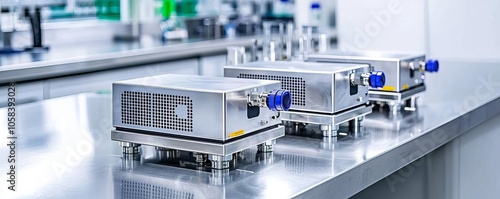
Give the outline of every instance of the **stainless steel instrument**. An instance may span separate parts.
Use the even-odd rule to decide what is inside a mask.
[[[278,61],[274,62],[254,62],[230,66],[225,66],[224,71],[225,77],[235,77],[245,79],[252,79],[275,80],[281,81],[282,89],[290,90],[294,97],[290,111],[282,113],[282,120],[286,121],[297,122],[312,124],[319,124],[324,136],[336,136],[339,124],[352,120],[356,120],[360,119],[365,115],[371,113],[371,106],[367,105],[368,100],[367,95],[369,86],[380,87],[384,86],[385,78],[383,72],[372,72],[371,68],[365,64],[342,64]]]
[[[261,151],[271,150],[275,139],[284,135],[284,130],[281,124],[280,111],[285,111],[289,109],[291,104],[291,96],[290,91],[282,90],[279,81],[253,80],[231,78],[168,74],[164,75],[121,81],[113,83],[113,125],[116,129],[112,133],[112,140],[120,141],[125,153],[136,153],[140,144],[155,146],[163,148],[194,152],[202,159],[207,158],[212,161],[212,167],[218,169],[227,168],[227,162],[231,160],[232,154],[247,148],[258,145]]]
[[[347,63],[368,64],[376,70],[384,71],[386,76],[386,85],[381,88],[371,88],[369,92],[369,97],[370,101],[380,102],[388,105],[394,113],[399,111],[403,106],[405,110],[414,111],[416,108],[416,100],[419,94],[425,90],[424,80],[426,71],[431,73],[439,71],[439,61],[431,59],[426,60],[424,54],[399,53],[383,52],[357,51],[329,51],[322,53],[312,54],[307,57],[307,61],[316,62]]]

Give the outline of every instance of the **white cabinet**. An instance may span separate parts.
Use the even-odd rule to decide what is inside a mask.
[[[217,76],[222,77],[223,75],[223,67],[225,66],[226,62],[226,55],[224,54],[222,55],[216,55],[200,57],[200,62],[199,60],[200,66],[200,75],[209,76]]]
[[[15,92],[16,104],[20,104],[27,103],[35,101],[43,100],[44,98],[44,86],[43,81],[37,81],[33,82],[25,83],[20,83],[16,84],[15,88]],[[4,85],[6,86],[0,86],[0,107],[4,107],[7,105],[8,95],[8,86]]]
[[[102,71],[68,76],[37,81],[17,84],[16,89],[16,99],[18,103],[25,103],[86,92],[96,92],[111,93],[112,83],[116,81],[143,77],[159,75],[171,73],[180,74],[202,75],[213,76],[223,76],[223,67],[226,61],[226,54],[223,55],[213,55],[195,58],[172,61],[160,63],[143,65],[116,69]],[[0,86],[0,107],[5,107],[7,104],[7,85]]]

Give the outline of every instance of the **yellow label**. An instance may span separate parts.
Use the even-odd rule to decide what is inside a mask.
[[[238,131],[232,132],[231,135],[230,133],[228,137],[231,138],[233,138],[244,134],[244,130],[243,129]]]
[[[403,90],[410,88],[409,87],[409,85],[408,84],[404,84],[402,88],[403,88]]]
[[[382,90],[387,91],[395,91],[395,87],[393,86],[387,86],[387,85],[383,87]]]

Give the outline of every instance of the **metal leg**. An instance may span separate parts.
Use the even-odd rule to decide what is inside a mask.
[[[364,116],[360,116],[362,117],[357,117],[352,120],[349,121],[349,126],[351,133],[356,134],[358,134],[360,130],[361,126],[361,123],[364,118]]]
[[[157,153],[157,158],[161,161],[167,161],[174,160],[178,158],[179,158],[179,151],[174,149],[165,148],[161,147],[155,147]]]
[[[300,126],[301,125],[297,122],[294,122],[294,130],[295,132],[299,132]]]
[[[401,104],[393,102],[392,102],[388,104],[389,106],[389,112],[393,114],[394,115],[398,115],[396,114],[400,113],[401,109]]]
[[[136,154],[140,153],[140,146],[142,145],[128,142],[119,142],[120,146],[122,147],[123,153],[124,154]]]
[[[212,164],[212,168],[215,169],[229,169],[229,162],[232,160],[233,156],[231,155],[224,156],[212,155],[208,155],[208,159],[210,160]]]
[[[384,107],[386,103],[382,102],[374,101],[370,102],[373,104],[373,110],[376,111],[383,111]]]
[[[258,145],[257,148],[258,148],[258,152],[264,152],[262,153],[271,152],[273,151],[273,145],[276,144],[276,140],[274,139],[275,140],[271,140]]]
[[[359,138],[361,134],[363,129],[362,124],[362,122],[364,118],[364,116],[359,116],[361,117],[354,118],[353,120],[349,121],[349,129],[352,137]]]
[[[338,130],[339,130],[339,126],[337,125],[320,125],[320,130],[321,130],[324,137],[333,137],[337,136]]]
[[[198,165],[198,166],[202,167],[200,166],[205,166],[206,161],[208,157],[207,157],[208,155],[207,154],[197,153],[193,153],[194,158],[195,156],[195,161]]]
[[[418,96],[412,96],[410,99],[406,100],[404,110],[409,111],[416,111],[417,107],[417,100]]]

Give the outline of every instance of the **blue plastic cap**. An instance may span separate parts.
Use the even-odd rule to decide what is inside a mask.
[[[267,104],[269,109],[273,111],[287,111],[290,109],[292,102],[292,96],[289,90],[279,90],[278,91],[274,91],[268,94],[267,99]]]
[[[311,5],[311,9],[320,9],[321,6],[320,5],[318,2],[313,2]]]
[[[282,94],[282,105],[283,111],[288,111],[290,108],[292,104],[292,95],[290,91],[286,90],[284,90]]]
[[[386,79],[385,76],[384,72],[380,71],[374,71],[373,73],[372,71],[369,77],[369,83],[371,87],[376,88],[382,88],[385,84]]]
[[[437,72],[439,69],[439,62],[440,61],[431,59],[427,61],[425,67],[425,71],[430,72]]]

